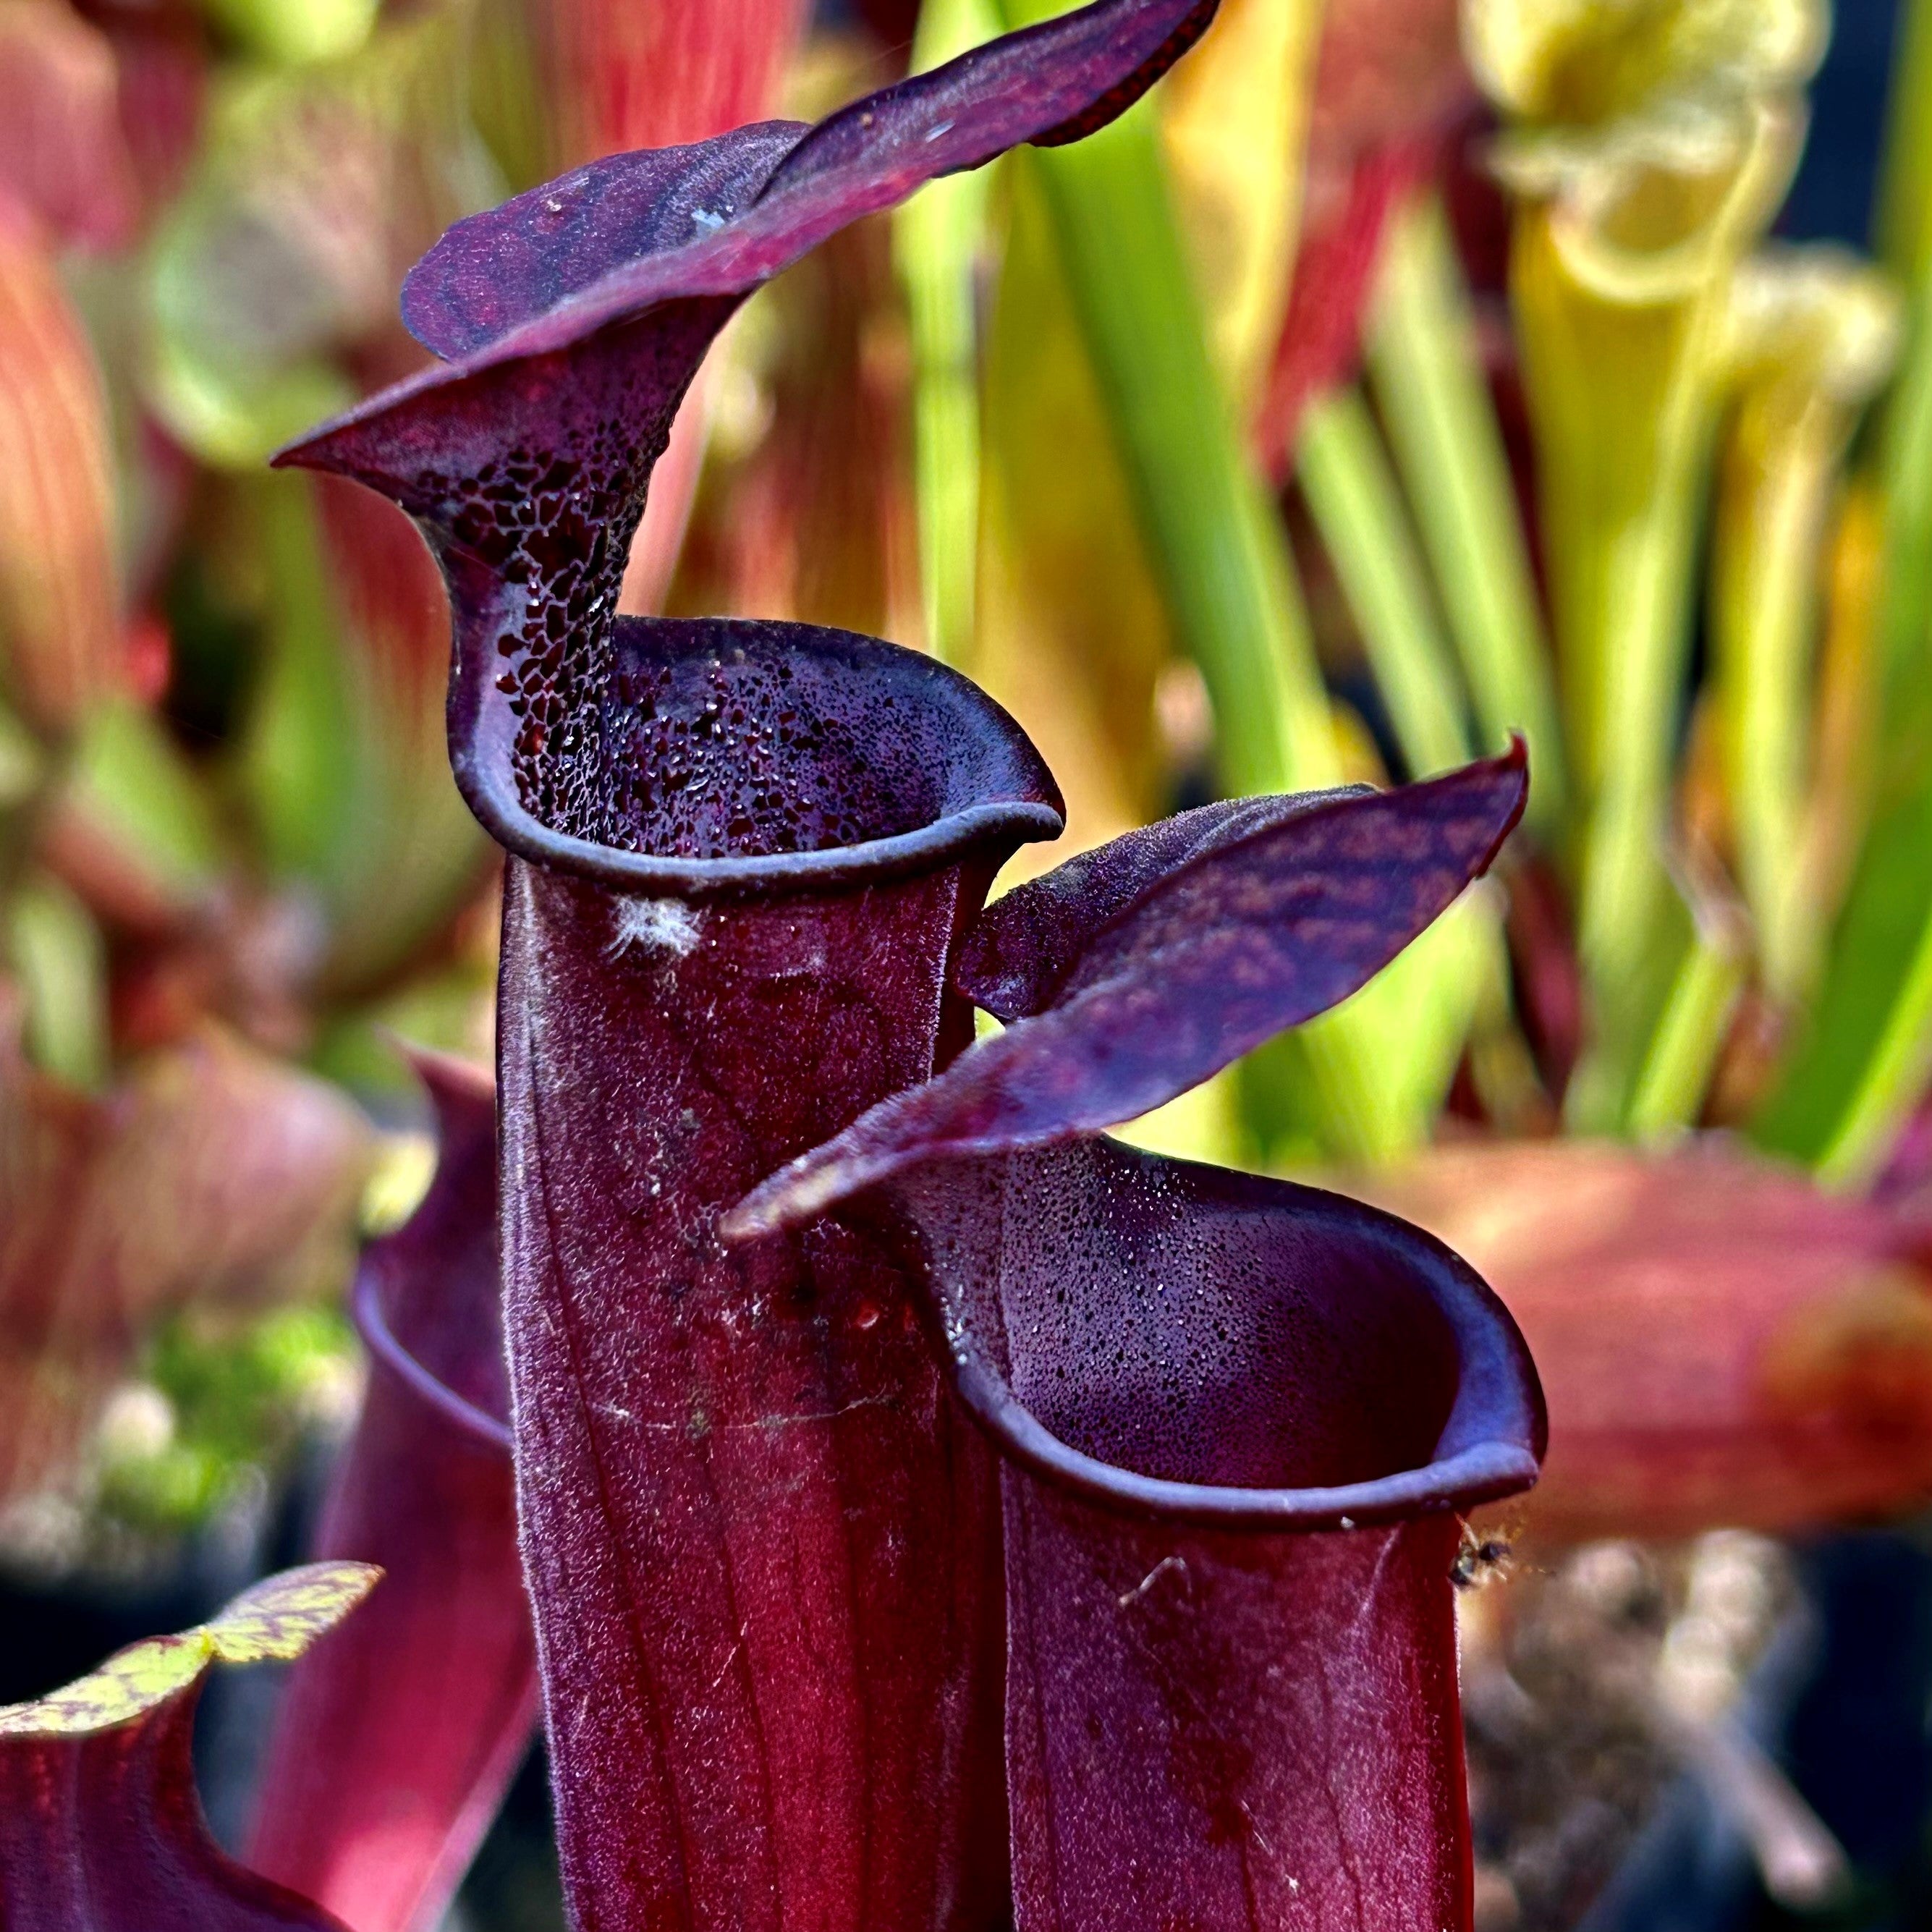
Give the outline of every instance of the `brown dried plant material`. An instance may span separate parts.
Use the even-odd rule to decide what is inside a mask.
[[[1778,1545],[1746,1532],[1725,1532],[1681,1547],[1617,1540],[1587,1544],[1550,1563],[1528,1555],[1507,1576],[1462,1592],[1459,1618],[1472,1809],[1480,1852],[1476,1874],[1478,1932],[1568,1932],[1582,1922],[1670,1786],[1688,1769],[1730,1816],[1741,1763],[1763,1775],[1769,1765],[1737,1720],[1737,1702],[1750,1677],[1792,1634],[1796,1587]],[[1701,1691],[1696,1722],[1671,1713],[1694,1678]]]

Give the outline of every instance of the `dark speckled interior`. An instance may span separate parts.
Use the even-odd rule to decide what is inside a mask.
[[[1044,772],[1018,730],[966,680],[917,654],[857,635],[800,626],[705,620],[633,622],[620,622],[598,723],[607,765],[602,842],[656,856],[700,860],[822,850],[903,836],[989,800],[1038,796]]]

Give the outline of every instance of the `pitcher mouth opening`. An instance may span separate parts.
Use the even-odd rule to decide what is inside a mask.
[[[1052,1488],[1112,1512],[1200,1528],[1290,1532],[1365,1528],[1494,1499],[1526,1487],[1538,1468],[1544,1427],[1534,1370],[1509,1318],[1474,1272],[1421,1232],[1344,1198],[1280,1181],[1144,1156],[1116,1142],[1096,1142],[1077,1156],[1050,1150],[1011,1160],[1030,1169],[1016,1186],[1000,1174],[998,1282],[943,1237],[928,1250],[947,1310],[940,1322],[955,1391],[1007,1460]],[[1116,1238],[1082,1280],[1082,1249],[1054,1231],[1098,1221]]]
[[[487,686],[467,733],[452,716],[452,749],[459,785],[486,830],[517,856],[626,892],[701,898],[832,889],[890,880],[983,850],[1004,856],[1019,843],[1057,836],[1064,824],[1061,796],[1041,758],[1012,717],[963,676],[919,653],[854,633],[756,620],[620,620],[611,636],[608,674],[534,754],[580,761],[569,806],[534,810],[532,783],[529,734]]]
[[[366,1256],[351,1288],[350,1310],[356,1330],[370,1358],[390,1370],[412,1394],[473,1441],[507,1457],[512,1450],[512,1435],[508,1423],[456,1388],[428,1365],[398,1336],[390,1318],[387,1292],[392,1285],[386,1268]]]

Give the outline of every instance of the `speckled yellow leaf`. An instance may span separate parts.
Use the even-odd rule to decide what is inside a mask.
[[[335,1562],[311,1564],[271,1577],[242,1594],[209,1622],[178,1635],[151,1638],[128,1647],[79,1682],[32,1702],[0,1708],[0,1738],[75,1736],[100,1732],[133,1723],[198,1678],[212,1664],[292,1660],[358,1604],[380,1578],[381,1570],[368,1564]]]
[[[364,1600],[382,1574],[372,1565],[347,1562],[326,1562],[311,1564],[272,1576],[236,1598],[206,1627],[216,1657],[224,1662],[288,1661],[300,1655],[315,1638],[333,1627]]]

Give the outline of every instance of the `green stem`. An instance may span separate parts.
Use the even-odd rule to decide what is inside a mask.
[[[1470,753],[1461,692],[1430,605],[1429,585],[1373,421],[1359,391],[1351,386],[1335,389],[1312,403],[1304,415],[1297,454],[1298,473],[1306,500],[1352,612],[1412,778],[1427,776],[1466,762]]]
[[[1833,475],[1832,454],[1799,424],[1782,449],[1756,464],[1734,452],[1720,498],[1713,556],[1712,622],[1722,758],[1736,829],[1739,878],[1757,927],[1766,983],[1781,999],[1797,997],[1814,952],[1816,911],[1801,891],[1801,834],[1810,722],[1810,679],[1820,541]]]
[[[1932,262],[1918,275],[1907,357],[1887,420],[1885,434],[1886,566],[1879,643],[1887,754],[1881,761],[1881,786],[1923,791],[1928,748],[1932,746],[1932,697],[1928,696],[1926,664],[1932,638]],[[1874,1173],[1932,1076],[1932,892],[1922,862],[1913,881],[1922,908],[1918,935],[1874,1049],[1818,1163],[1820,1176],[1831,1184],[1850,1186]],[[1932,69],[1932,5],[1914,7],[1907,52],[1917,56],[1916,78]],[[1926,141],[1927,110],[1920,106],[1914,116],[1915,149]]]
[[[20,988],[24,1011],[24,1039],[34,1064],[76,1086],[97,1089],[106,1082],[109,1055],[106,947],[100,930],[86,908],[72,892],[50,875],[29,878],[12,896],[6,922],[6,962]]]
[[[1884,566],[1876,640],[1880,724],[1871,820],[1834,941],[1809,1033],[1756,1130],[1768,1145],[1818,1161],[1821,1173],[1846,1184],[1875,1168],[1923,1087],[1926,1073],[1927,1004],[1932,993],[1932,266],[1916,291],[1906,361],[1883,426],[1882,464],[1886,518]]]
[[[1168,189],[1150,99],[1090,138],[1020,158],[1038,170],[1081,323],[1178,635],[1201,668],[1215,707],[1222,785],[1236,795],[1334,783],[1340,766],[1310,637],[1283,592],[1294,575],[1280,524],[1249,461],[1208,350],[1205,326]],[[1020,26],[1064,10],[1050,0],[1002,0],[1006,26]]]
[[[136,868],[155,891],[184,908],[204,897],[217,886],[222,862],[222,842],[217,814],[164,722],[139,701],[122,697],[97,706],[74,739],[64,795],[70,807],[111,839],[124,862]]]
[[[1885,562],[1878,640],[1880,678],[1887,703],[1903,700],[1916,712],[1922,708],[1922,668],[1926,638],[1932,630],[1932,266],[1913,290],[1906,356],[1886,413],[1880,461],[1885,506]]]
[[[331,598],[331,580],[315,519],[310,480],[294,472],[245,478],[241,487],[256,521],[260,558],[274,591],[268,654],[256,683],[241,755],[242,777],[270,869],[314,886],[333,909],[347,900],[367,865],[370,834],[367,748],[355,731],[349,672]]]
[[[14,883],[30,862],[43,805],[63,755],[42,745],[4,705],[0,703],[0,904],[3,904]]]
[[[1876,1051],[1865,1067],[1851,1101],[1816,1166],[1820,1178],[1826,1185],[1848,1190],[1862,1186],[1878,1171],[1895,1137],[1932,1081],[1932,921],[1924,928],[1899,994],[1892,1004]]]
[[[1408,212],[1396,224],[1386,244],[1367,359],[1378,403],[1435,577],[1486,741],[1496,745],[1512,730],[1522,730],[1530,747],[1533,783],[1528,812],[1532,824],[1546,830],[1561,822],[1568,783],[1550,657],[1508,463],[1478,350],[1469,302],[1441,204],[1432,197]]]
[[[1600,676],[1595,758],[1596,790],[1585,836],[1578,921],[1580,956],[1592,990],[1597,1037],[1566,1096],[1566,1117],[1574,1131],[1606,1131],[1620,1112],[1651,1018],[1640,996],[1671,890],[1664,862],[1678,704],[1687,669],[1690,637],[1690,571],[1707,440],[1701,381],[1690,375],[1657,438],[1658,467],[1648,500],[1628,523],[1599,537],[1598,633],[1587,658]]]
[[[1088,140],[1017,158],[1038,170],[1084,337],[1176,634],[1202,669],[1215,711],[1220,781],[1230,794],[1329,786],[1343,774],[1328,707],[1281,520],[1250,460],[1216,370],[1169,193],[1150,100]],[[1301,1030],[1268,1056],[1262,1084],[1284,1092],[1300,1130],[1330,1153],[1359,1158],[1388,1158],[1426,1136],[1432,1112],[1412,1100],[1422,1085],[1406,1073],[1423,1040],[1414,1018],[1432,1005],[1437,975],[1460,976],[1467,948],[1453,929],[1431,934],[1342,1008]],[[1050,0],[1002,0],[1005,25],[1017,27],[1061,10]]]
[[[982,459],[976,280],[986,237],[989,172],[976,170],[932,183],[893,216],[894,257],[908,299],[913,355],[915,468],[925,632],[928,650],[944,662],[968,663],[975,634]],[[924,71],[997,34],[1000,22],[986,0],[925,0],[912,52],[912,70]]]
[[[1928,0],[1903,0],[1886,118],[1882,178],[1874,224],[1874,238],[1887,266],[1907,284],[1916,282],[1926,265],[1928,217],[1932,215],[1932,200],[1927,190],[1932,180],[1932,4]]]
[[[1690,642],[1688,591],[1702,437],[1689,428],[1665,440],[1655,493],[1638,520],[1613,536],[1604,578],[1606,605],[1599,667],[1603,674],[1599,794],[1588,836],[1580,926],[1583,954],[1610,970],[1641,944],[1652,899],[1665,887],[1660,842],[1666,817],[1676,712]]]
[[[1744,988],[1747,953],[1734,934],[1726,932],[1700,934],[1679,968],[1636,1087],[1625,1124],[1632,1138],[1646,1143],[1666,1138],[1694,1125],[1700,1114],[1733,1015]]]

